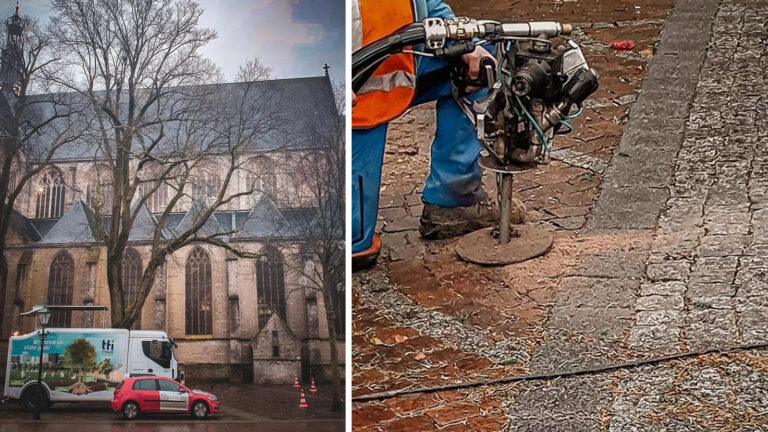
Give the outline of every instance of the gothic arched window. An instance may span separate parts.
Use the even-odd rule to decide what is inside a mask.
[[[273,312],[286,320],[286,312],[283,259],[279,252],[273,249],[267,249],[256,261],[256,275],[258,299],[259,323],[259,328],[263,327]]]
[[[190,179],[190,182],[192,186],[192,195],[193,199],[215,197],[219,195],[222,185],[221,177],[217,175],[209,175],[205,176],[201,176]]]
[[[47,298],[47,304],[52,305],[71,305],[73,300],[74,274],[74,262],[71,255],[66,250],[61,250],[54,256],[50,265]],[[71,311],[68,310],[64,311],[60,310],[58,311],[53,311],[49,323],[50,327],[69,327],[71,320]]]
[[[277,201],[277,176],[274,171],[270,170],[262,176],[261,183],[261,189],[263,192],[265,194],[273,200]]]
[[[191,187],[190,189],[193,200],[202,199],[209,199],[218,196],[222,187],[222,180],[220,173],[225,171],[225,167],[213,160],[207,160],[199,163],[195,169],[193,175],[188,180]]]
[[[211,263],[208,255],[201,247],[195,247],[188,257],[186,265],[185,291],[186,313],[186,335],[212,335],[212,286]]]
[[[138,299],[139,287],[142,276],[142,261],[138,252],[133,248],[130,247],[125,250],[122,261],[122,284],[125,303],[134,302]],[[139,314],[139,318],[134,323],[131,329],[140,329],[141,325],[141,319]]]
[[[146,183],[141,186],[140,191],[142,197],[151,193],[151,195],[147,198],[146,202],[149,212],[154,213],[161,213],[166,207],[168,200],[168,186],[164,183],[160,184],[153,192],[154,185],[150,183]]]
[[[65,192],[65,186],[59,171],[52,168],[41,177],[36,197],[36,205],[35,218],[58,218],[62,216],[64,212]]]
[[[222,181],[219,175],[210,175],[206,180],[206,187],[208,196],[214,197],[219,195],[222,185]]]
[[[246,191],[251,191],[251,205],[255,204],[261,195],[266,195],[277,202],[277,176],[275,166],[275,162],[268,158],[264,157],[259,157],[248,162],[246,166]]]
[[[166,167],[154,162],[150,162],[143,167],[139,173],[141,181],[139,188],[139,192],[140,198],[147,197],[145,203],[150,213],[161,213],[167,205],[169,198],[169,187],[165,180],[174,175]]]

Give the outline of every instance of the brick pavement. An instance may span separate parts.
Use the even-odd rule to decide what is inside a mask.
[[[451,255],[451,242],[424,243],[409,234],[419,210],[417,190],[394,182],[387,193],[405,187],[402,201],[390,200],[408,213],[390,241],[387,266],[355,277],[355,309],[363,312],[355,324],[353,390],[357,395],[386,389],[507,375],[587,367],[696,349],[765,341],[768,330],[768,259],[763,257],[768,244],[768,134],[764,133],[768,106],[763,97],[768,81],[766,49],[768,0],[678,0],[665,24],[662,38],[639,93],[617,108],[629,109],[629,122],[612,132],[621,142],[590,152],[585,139],[560,145],[562,159],[517,182],[517,194],[526,198],[534,222],[550,224],[557,234],[555,250],[535,261],[501,269],[480,269],[460,262]],[[407,421],[421,429],[449,427],[461,430],[561,431],[768,430],[768,357],[764,351],[714,355],[600,375],[398,398],[379,403],[355,404],[353,424],[365,430],[407,430]],[[386,342],[367,336],[384,328],[394,337]],[[404,371],[391,366],[406,358],[419,358]],[[584,186],[585,198],[576,197],[563,185]],[[426,111],[404,121],[429,123]],[[585,119],[584,132],[599,135],[606,129],[592,130]],[[601,99],[627,95],[599,95],[593,106],[601,106]],[[414,139],[412,129],[395,138]],[[573,163],[578,159],[603,165]],[[451,356],[464,360],[459,368]]]

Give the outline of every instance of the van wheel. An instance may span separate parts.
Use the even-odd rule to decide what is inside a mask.
[[[122,413],[124,418],[128,420],[133,420],[137,418],[139,413],[139,407],[135,402],[129,401],[124,404],[122,408]]]
[[[21,403],[24,409],[30,412],[33,412],[38,401],[38,393],[42,392],[42,399],[41,411],[47,410],[51,405],[46,391],[35,385],[28,387],[22,394],[21,397]]]
[[[208,414],[208,407],[206,403],[202,401],[198,401],[193,404],[191,411],[192,416],[198,419],[204,419]]]

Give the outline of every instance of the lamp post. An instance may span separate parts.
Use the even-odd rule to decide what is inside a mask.
[[[40,420],[40,416],[43,400],[42,375],[42,369],[45,339],[49,333],[45,329],[51,317],[51,311],[44,305],[36,311],[42,329],[38,332],[41,340],[38,370],[37,385],[37,401],[35,405],[33,420]]]

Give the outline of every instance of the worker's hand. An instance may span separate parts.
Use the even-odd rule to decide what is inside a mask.
[[[468,65],[468,78],[472,80],[478,79],[480,72],[480,65],[481,61],[485,56],[491,59],[495,66],[497,63],[495,57],[489,53],[486,49],[481,46],[476,46],[475,50],[471,53],[466,54],[462,56],[462,60]],[[471,93],[479,90],[479,87],[473,86],[468,86],[465,91]]]
[[[351,104],[353,107],[356,106],[357,102],[357,97],[354,91],[351,92],[352,96]]]

